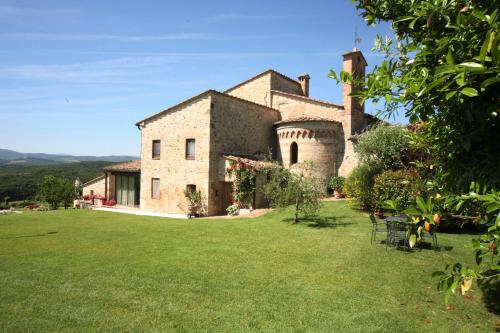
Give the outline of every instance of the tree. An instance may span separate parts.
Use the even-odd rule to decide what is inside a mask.
[[[323,197],[325,187],[319,178],[313,176],[313,167],[311,163],[302,163],[293,171],[283,168],[276,163],[264,169],[268,176],[268,181],[262,190],[266,199],[270,201],[271,206],[277,208],[284,208],[292,205],[294,210],[294,223],[299,223],[299,214],[308,217],[317,215],[321,205],[320,199]]]
[[[43,177],[39,187],[39,193],[42,198],[51,206],[51,209],[56,209],[61,202],[66,210],[69,207],[71,203],[77,196],[77,192],[72,182],[66,179],[49,175],[44,177]]]
[[[366,88],[356,93],[363,101],[368,99],[385,102],[381,115],[390,116],[402,108],[412,123],[421,123],[422,133],[432,148],[434,158],[443,168],[447,187],[455,189],[467,189],[470,182],[474,180],[500,187],[500,117],[499,113],[500,105],[500,49],[499,16],[500,0],[418,0],[414,1],[398,0],[356,0],[357,7],[368,24],[374,25],[382,21],[391,22],[395,37],[378,37],[375,42],[375,49],[383,53],[386,57],[367,77]],[[346,81],[354,80],[346,73],[342,73],[341,80]],[[338,78],[332,71],[330,77]]]
[[[354,149],[361,163],[368,164],[374,170],[380,171],[387,170],[404,168],[407,164],[405,157],[407,152],[410,148],[409,138],[407,130],[401,126],[390,126],[386,124],[379,124],[378,126],[362,134],[355,146]]]
[[[408,130],[401,126],[391,126],[382,123],[362,134],[355,145],[354,149],[360,162],[358,166],[351,171],[346,180],[344,188],[347,195],[356,198],[363,208],[372,211],[378,209],[374,194],[374,182],[377,175],[387,170],[395,170],[405,168],[409,166],[409,162],[408,157],[411,156],[410,138]]]
[[[375,49],[383,53],[386,58],[367,77],[367,82],[357,82],[345,72],[340,75],[340,80],[365,85],[365,89],[355,93],[362,100],[384,101],[384,110],[379,113],[388,117],[403,108],[411,123],[420,125],[419,133],[427,144],[435,164],[439,166],[439,177],[447,189],[454,192],[467,191],[471,181],[476,181],[491,188],[500,188],[500,88],[500,17],[499,12],[500,0],[353,0],[368,24],[376,24],[382,21],[391,23],[395,37],[378,37],[375,42]],[[488,194],[480,197],[477,193],[471,198],[460,196],[464,202],[477,199],[477,207],[483,206],[489,216],[481,217],[489,230],[473,242],[476,253],[477,263],[485,265],[478,268],[463,267],[459,262],[446,272],[440,272],[440,286],[450,292],[461,286],[463,293],[467,292],[473,280],[498,284],[500,280],[500,262],[498,258],[498,240],[500,236],[500,197],[494,189]],[[483,257],[491,257],[487,265],[482,261]],[[331,71],[330,76],[337,80],[337,75]]]
[[[73,182],[69,181],[69,180],[64,178],[60,178],[59,183],[59,192],[60,200],[62,203],[64,208],[66,209],[71,205],[72,201],[78,197],[78,189],[74,186]]]

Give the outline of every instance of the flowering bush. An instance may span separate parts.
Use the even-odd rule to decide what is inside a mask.
[[[253,198],[253,194],[255,190],[256,186],[256,176],[257,172],[256,168],[247,164],[240,162],[236,162],[232,161],[226,171],[227,174],[235,176],[233,198],[233,204],[237,205],[241,208],[249,208],[252,204]]]
[[[113,200],[108,200],[103,202],[103,205],[110,206],[114,206],[116,205],[116,201],[112,199]]]

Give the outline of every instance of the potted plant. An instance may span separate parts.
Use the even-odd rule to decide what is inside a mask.
[[[238,204],[232,204],[226,208],[226,210],[228,213],[228,215],[233,216],[239,215],[240,208]]]
[[[188,200],[188,204],[187,213],[188,217],[191,217],[199,215],[199,211],[201,207],[202,201],[202,199],[201,190],[195,191],[187,189],[188,190],[184,190],[184,194],[187,200]]]
[[[344,177],[340,176],[334,176],[330,178],[329,185],[331,189],[332,189],[334,193],[334,197],[338,199],[339,198],[343,198],[344,196],[342,192],[342,189],[344,185],[345,179]]]

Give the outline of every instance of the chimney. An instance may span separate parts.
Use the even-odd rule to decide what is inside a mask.
[[[364,80],[365,76],[365,67],[368,65],[362,53],[356,47],[353,50],[343,55],[343,71],[348,72],[356,80]],[[356,112],[364,113],[364,105],[359,104],[359,99],[356,97],[351,97],[350,94],[358,91],[364,87],[362,87],[351,84],[346,83],[343,87],[343,103],[345,110],[345,114],[352,114]]]
[[[300,83],[303,95],[303,96],[308,97],[309,97],[309,84],[310,76],[306,73],[305,73],[298,76],[298,79]]]

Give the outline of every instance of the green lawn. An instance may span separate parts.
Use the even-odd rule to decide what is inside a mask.
[[[425,250],[409,253],[394,250],[386,252],[384,244],[369,245],[370,222],[366,215],[352,210],[340,202],[325,203],[322,216],[332,217],[330,225],[304,224],[295,225],[283,220],[285,213],[275,212],[256,219],[186,220],[163,219],[94,211],[66,211],[26,213],[0,217],[0,331],[10,332],[99,331],[203,331],[222,332],[256,331],[265,332],[285,331],[376,332],[484,332],[494,330],[500,318],[488,312],[482,300],[482,293],[475,287],[469,298],[456,298],[452,311],[443,306],[443,295],[437,292],[431,272],[459,259],[472,264],[469,235],[440,234],[439,243],[449,248],[440,252]]]

